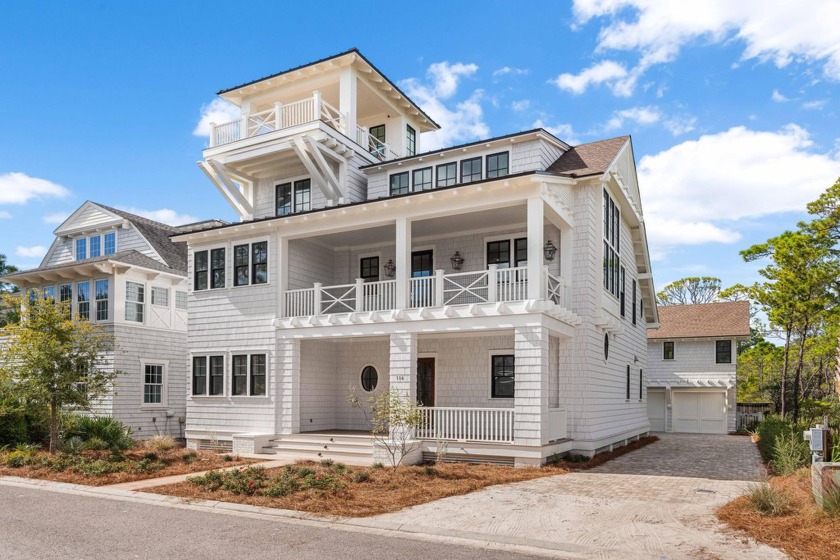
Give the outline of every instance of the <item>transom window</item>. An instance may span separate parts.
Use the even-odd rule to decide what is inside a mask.
[[[210,279],[211,277],[210,288],[225,288],[225,248],[218,248],[210,251],[211,270]]]
[[[457,163],[455,162],[439,165],[436,167],[436,187],[446,187],[455,185],[457,181]]]
[[[409,172],[402,172],[390,176],[390,193],[392,196],[397,195],[409,193]]]
[[[487,179],[506,176],[509,172],[508,156],[508,152],[503,153],[487,155]]]
[[[475,158],[466,159],[461,161],[461,183],[467,183],[482,180],[482,157],[477,157]]]
[[[377,255],[372,257],[364,257],[360,259],[360,278],[367,282],[374,282],[379,280],[379,258]]]
[[[96,321],[107,321],[109,318],[109,280],[96,280],[95,285],[96,313]]]
[[[363,390],[370,393],[376,389],[378,382],[378,373],[375,367],[371,365],[368,365],[363,368],[360,379]]]
[[[732,361],[732,345],[730,340],[717,340],[716,343],[716,364],[730,364]]]
[[[242,286],[252,284],[263,284],[267,283],[268,275],[268,263],[267,242],[258,242],[258,243],[239,245],[234,247],[234,286]]]
[[[83,282],[76,285],[77,311],[78,317],[89,320],[90,318],[90,282]]]
[[[187,293],[183,291],[175,291],[175,303],[176,309],[183,310],[187,310],[188,302]]]
[[[673,360],[675,356],[674,343],[673,341],[667,341],[663,343],[663,359],[668,360]]]
[[[143,400],[143,404],[163,404],[164,365],[158,364],[146,364],[144,368],[144,377]]]
[[[151,301],[152,305],[160,306],[164,307],[168,307],[169,303],[168,299],[169,295],[169,292],[167,288],[157,287],[151,287]]]
[[[406,156],[414,156],[416,152],[416,131],[409,125],[407,125],[406,130]]]
[[[620,247],[619,238],[620,210],[605,189],[603,193],[604,237],[603,243],[604,249],[603,276],[604,287],[618,299],[620,290],[620,280],[619,276],[620,264]]]
[[[311,181],[309,178],[287,183],[276,185],[276,215],[280,216],[311,210]]]
[[[514,355],[509,355],[495,355],[491,356],[491,373],[492,379],[491,398],[513,398],[515,385],[515,370]]]
[[[143,323],[144,319],[144,285],[139,283],[131,282],[126,282],[125,320],[133,322]]]
[[[192,394],[214,396],[222,395],[224,391],[224,356],[194,356],[193,361],[192,384]]]
[[[433,188],[432,175],[432,167],[422,168],[424,169],[413,170],[413,191],[419,191],[430,190]]]

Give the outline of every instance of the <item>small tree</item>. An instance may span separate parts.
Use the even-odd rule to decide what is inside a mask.
[[[392,466],[396,468],[401,465],[404,458],[418,449],[420,444],[415,438],[415,434],[420,424],[421,418],[419,407],[397,390],[391,389],[369,398],[370,411],[367,410],[352,388],[347,400],[352,407],[362,410],[371,427],[375,445],[385,450]]]
[[[0,385],[7,382],[13,396],[48,407],[50,412],[50,452],[55,453],[58,441],[59,412],[66,407],[89,409],[92,402],[104,396],[111,390],[116,372],[106,370],[106,354],[114,350],[114,337],[100,327],[82,319],[70,318],[68,302],[63,303],[37,298],[27,300],[19,295],[4,295],[6,305],[22,309],[22,321],[0,328],[0,335],[3,339],[0,355]]]
[[[687,277],[675,281],[665,286],[661,291],[656,294],[657,304],[662,306],[707,303],[718,301],[718,296],[721,291],[721,280],[714,277]]]

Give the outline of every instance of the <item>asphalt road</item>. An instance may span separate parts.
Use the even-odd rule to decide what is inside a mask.
[[[371,560],[446,559],[519,560],[533,557],[503,551],[457,546],[445,543],[400,538],[271,520],[257,519],[41,490],[0,485],[0,559],[32,560],[55,559],[203,559],[269,559],[319,560],[345,558]]]

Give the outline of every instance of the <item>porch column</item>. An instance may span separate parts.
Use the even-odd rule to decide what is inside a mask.
[[[410,276],[411,260],[411,249],[412,241],[411,222],[406,218],[397,218],[396,223],[396,252],[395,256],[396,276],[396,309],[405,309],[409,307]]]
[[[300,381],[301,359],[301,340],[289,339],[278,339],[277,364],[275,379],[279,388],[279,392],[277,400],[278,422],[279,433],[284,434],[300,433]]]
[[[515,391],[514,406],[514,441],[518,445],[541,446],[547,438],[548,405],[549,389],[549,331],[543,326],[528,326],[514,328]]]
[[[527,273],[528,283],[528,300],[545,299],[545,279],[543,265],[544,258],[543,253],[543,247],[545,242],[544,221],[544,211],[543,200],[539,197],[528,199],[527,208],[527,237],[528,269]]]
[[[417,372],[416,368],[417,356],[417,333],[395,333],[390,335],[390,364],[389,377],[390,389],[397,391],[413,403],[417,401],[416,389],[417,381]]]
[[[354,140],[356,139],[357,105],[357,78],[352,68],[348,67],[342,71],[340,75],[339,92],[339,111],[346,116],[344,123],[346,128],[345,135]]]
[[[289,240],[275,233],[272,240],[275,248],[274,251],[276,262],[273,272],[275,276],[272,280],[277,287],[277,317],[281,318],[286,316],[286,292],[288,289],[288,269],[289,247]]]

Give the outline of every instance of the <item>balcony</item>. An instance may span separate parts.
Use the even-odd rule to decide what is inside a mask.
[[[432,276],[409,278],[408,308],[423,308],[520,301],[528,299],[528,267],[505,268],[501,269],[491,264],[487,270],[446,274],[440,269]],[[367,282],[357,278],[356,283],[327,286],[317,283],[310,288],[285,291],[285,318],[346,313],[386,311],[397,309],[397,280]],[[563,305],[565,286],[563,278],[552,275],[546,266],[543,271],[545,278],[545,299],[559,306]]]

